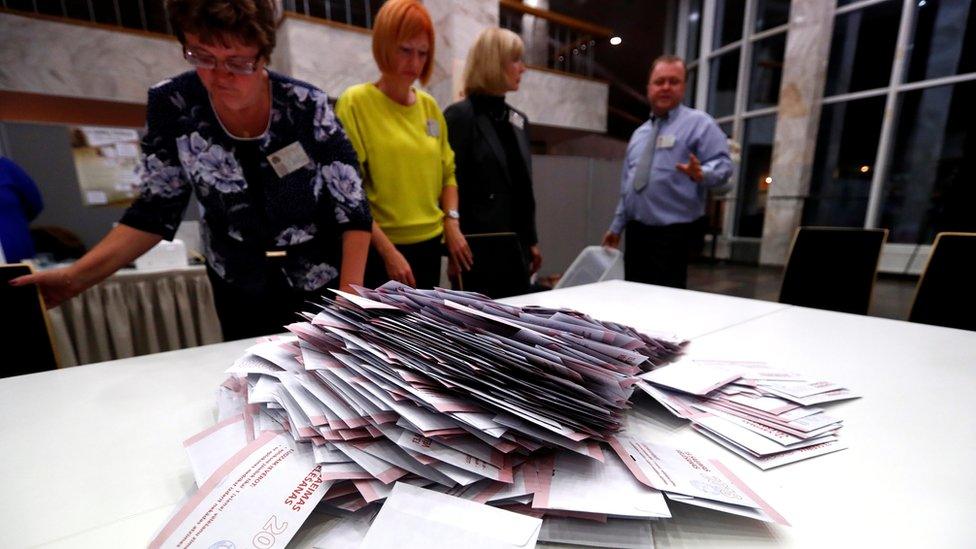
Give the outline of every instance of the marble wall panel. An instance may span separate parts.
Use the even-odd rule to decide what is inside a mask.
[[[766,265],[785,265],[795,231],[799,225],[802,218],[804,198],[782,198],[770,197],[766,208],[760,254],[760,263]]]
[[[467,54],[478,35],[484,28],[497,26],[499,22],[497,1],[489,0],[425,0],[425,5],[430,13],[437,33],[434,70],[428,88],[440,105],[445,106],[460,99],[460,80]]]
[[[187,70],[188,66],[182,58],[181,48],[175,39],[164,37],[157,38],[133,33],[109,31],[80,25],[55,22],[0,12],[0,34],[3,38],[0,48],[0,89],[23,92],[139,103],[145,103],[148,88],[162,80]]]
[[[279,45],[272,59],[272,67],[280,69],[286,68],[294,78],[308,82],[320,88],[331,97],[336,98],[351,85],[379,79],[379,72],[372,55],[372,37],[369,33],[346,29],[297,18],[287,18],[279,30],[278,37]]]
[[[609,86],[603,82],[546,71],[529,69],[523,76],[519,91],[508,95],[508,101],[517,108],[525,112],[532,123],[559,127],[580,129],[598,132],[606,132],[607,124],[607,113]]]
[[[55,95],[82,97],[144,104],[147,89],[162,80],[188,70],[177,41],[167,37],[155,37],[0,13],[0,33],[4,38],[0,53],[0,89]],[[311,83],[336,98],[350,85],[378,79],[379,73],[371,54],[371,33],[346,29],[297,17],[286,17],[278,36],[278,46],[272,56],[271,69]],[[533,123],[600,132],[606,132],[608,84],[546,71],[529,70],[523,77],[522,90],[510,96],[510,102],[526,112]],[[439,32],[433,77],[426,87],[444,108],[461,97],[462,78],[466,55],[478,33],[484,28],[498,24],[498,4],[485,0],[428,0],[427,4]]]
[[[794,0],[791,4],[790,21],[784,58],[779,107],[770,172],[773,181],[765,214],[760,263],[779,265],[785,264],[792,235],[802,218],[802,199],[808,192],[817,137],[833,20],[833,9],[822,0]]]

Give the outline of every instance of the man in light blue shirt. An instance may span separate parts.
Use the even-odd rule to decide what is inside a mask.
[[[647,91],[652,117],[634,132],[628,146],[622,174],[620,198],[612,223],[603,240],[603,245],[617,248],[624,229],[628,234],[625,252],[625,276],[627,280],[682,288],[686,286],[688,257],[694,246],[701,244],[707,189],[724,186],[731,176],[732,168],[726,137],[709,114],[681,105],[685,89],[686,66],[680,57],[665,55],[655,60],[651,68]]]

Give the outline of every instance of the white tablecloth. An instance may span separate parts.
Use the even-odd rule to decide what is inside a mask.
[[[61,367],[99,362],[221,342],[221,329],[214,304],[212,289],[203,266],[188,267],[155,271],[123,270],[58,307],[49,311]]]

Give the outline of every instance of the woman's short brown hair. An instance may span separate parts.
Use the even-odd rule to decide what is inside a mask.
[[[431,76],[435,51],[435,34],[430,15],[422,3],[417,0],[387,0],[379,10],[373,27],[372,50],[374,58],[380,71],[386,73],[395,71],[394,60],[399,44],[425,33],[430,41],[427,60],[420,75],[420,82],[426,85]]]
[[[259,48],[259,56],[268,61],[276,43],[276,29],[278,25],[278,19],[276,15],[275,0],[166,0],[166,7],[171,25],[178,39],[185,46],[187,33],[198,35],[204,44],[217,44],[226,46],[236,42]]]
[[[508,91],[505,75],[506,64],[518,60],[522,57],[524,48],[522,40],[518,35],[509,30],[496,27],[483,29],[468,53],[463,77],[465,95],[476,93],[502,95]]]

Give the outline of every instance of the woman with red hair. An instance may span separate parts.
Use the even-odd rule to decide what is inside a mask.
[[[373,55],[381,74],[378,81],[351,86],[340,97],[337,104],[337,114],[357,152],[364,177],[364,185],[373,214],[372,242],[365,275],[365,285],[375,287],[390,279],[421,288],[431,288],[439,283],[443,239],[453,263],[462,268],[470,268],[471,253],[459,226],[458,195],[454,172],[454,156],[448,141],[446,123],[436,100],[429,94],[413,86],[416,81],[426,84],[431,77],[435,42],[434,29],[428,12],[418,0],[388,0],[378,12],[373,31]]]

